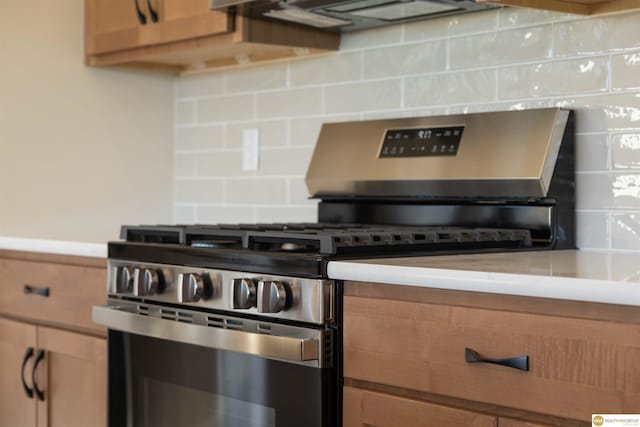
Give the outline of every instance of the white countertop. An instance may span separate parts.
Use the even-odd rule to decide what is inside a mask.
[[[0,250],[6,250],[36,252],[65,255],[70,255],[103,258],[107,257],[107,243],[90,243],[70,241],[9,237],[0,237]]]
[[[548,251],[399,258],[374,259],[351,261],[331,261],[328,266],[328,276],[333,279],[349,280],[490,293],[515,295],[640,306],[640,255],[607,251],[566,250],[562,251]]]

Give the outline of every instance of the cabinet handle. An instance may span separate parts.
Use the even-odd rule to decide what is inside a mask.
[[[30,358],[33,357],[34,352],[34,348],[32,347],[28,347],[23,359],[21,369],[21,379],[24,390],[28,398],[33,398],[33,389],[29,387],[26,383],[24,375],[25,366]]]
[[[159,19],[158,17],[158,13],[154,10],[152,5],[151,0],[147,0],[148,9],[149,11],[152,22],[157,23]]]
[[[50,288],[48,287],[38,287],[30,285],[26,284],[28,285],[24,285],[24,293],[26,294],[30,294],[39,295],[45,297],[49,297],[50,293]]]
[[[36,379],[36,372],[37,368],[40,363],[45,357],[45,350],[39,350],[33,365],[32,372],[32,380],[33,388],[38,400],[43,401],[45,400],[45,396],[44,391],[39,389]]]
[[[138,2],[138,0],[134,0],[136,10],[138,19],[140,23],[140,24],[145,25],[147,22],[147,18],[140,8]]]
[[[529,371],[529,356],[527,355],[510,358],[500,359],[485,358],[480,356],[479,353],[474,350],[469,348],[465,348],[465,361],[468,363],[488,363],[495,364],[524,371]]]

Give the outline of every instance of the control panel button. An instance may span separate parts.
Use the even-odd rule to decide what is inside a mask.
[[[178,302],[185,303],[192,303],[197,302],[201,299],[206,299],[208,294],[206,291],[206,286],[204,278],[200,274],[192,273],[180,273],[178,280]]]
[[[232,309],[247,309],[256,306],[256,288],[255,281],[251,279],[242,278],[240,279],[232,279]]]
[[[287,291],[285,286],[282,282],[274,281],[260,281],[258,284],[257,308],[259,313],[277,313],[285,309],[287,302]]]
[[[125,266],[116,267],[115,275],[115,279],[113,284],[112,291],[117,294],[122,293],[128,293],[132,291],[133,283],[133,269],[129,267]]]
[[[133,288],[134,288],[133,292],[135,296],[150,296],[161,292],[162,273],[156,270],[148,268],[140,268],[135,270]]]

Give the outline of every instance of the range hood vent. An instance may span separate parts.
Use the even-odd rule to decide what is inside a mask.
[[[419,20],[453,15],[496,8],[496,4],[478,3],[472,0],[330,0],[210,0],[210,9],[219,9],[239,5],[238,11],[243,15],[256,19],[262,19],[282,21],[334,31],[347,32],[367,29],[402,22],[410,22]]]

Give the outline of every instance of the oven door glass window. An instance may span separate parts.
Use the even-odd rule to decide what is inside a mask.
[[[330,403],[336,397],[331,395],[331,370],[304,366],[243,354],[114,331],[109,331],[110,348],[109,425],[121,427],[290,427],[322,427],[334,425]]]

